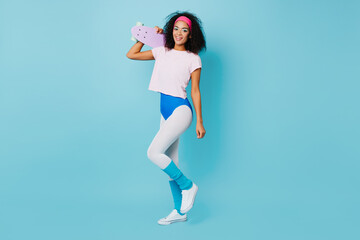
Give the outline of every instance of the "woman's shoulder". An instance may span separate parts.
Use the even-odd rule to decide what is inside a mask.
[[[157,58],[165,53],[165,47],[163,46],[159,46],[157,47],[151,49],[151,50],[155,59],[157,59]]]
[[[201,59],[201,56],[200,58],[199,54],[192,52],[188,51],[189,55],[192,59]]]
[[[195,58],[200,57],[198,53],[193,52],[189,50],[187,50],[188,54],[192,56],[193,57],[197,57]]]
[[[152,48],[152,50],[165,50],[165,46],[160,46]]]

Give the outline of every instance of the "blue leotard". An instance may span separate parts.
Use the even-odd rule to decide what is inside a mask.
[[[189,101],[187,98],[183,99],[183,98],[173,96],[162,93],[161,92],[160,109],[161,113],[165,120],[170,116],[176,108],[182,105],[185,105],[189,107],[192,113],[193,113],[193,110]]]

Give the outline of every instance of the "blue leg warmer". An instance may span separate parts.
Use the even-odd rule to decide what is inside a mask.
[[[173,198],[174,202],[174,207],[180,215],[185,215],[180,212],[181,205],[182,199],[182,197],[181,190],[179,186],[174,180],[170,180],[169,182]]]
[[[174,180],[179,186],[181,190],[187,190],[191,188],[193,184],[192,181],[191,181],[183,175],[183,174],[178,168],[172,160],[170,163],[163,171],[168,174],[170,178]]]

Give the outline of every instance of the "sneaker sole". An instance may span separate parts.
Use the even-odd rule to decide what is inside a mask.
[[[169,225],[176,222],[182,222],[187,221],[187,218],[183,219],[178,219],[165,222],[158,222],[159,225]]]
[[[195,184],[196,188],[194,195],[194,199],[193,197],[191,205],[187,208],[183,210],[180,210],[181,213],[184,214],[188,212],[193,207],[196,196],[197,194],[198,188],[197,184],[196,186]]]

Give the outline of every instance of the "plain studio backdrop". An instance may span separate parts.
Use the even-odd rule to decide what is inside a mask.
[[[165,239],[325,240],[340,239],[359,239],[360,127],[359,97],[360,63],[360,1],[291,0],[157,1],[76,0],[60,1],[0,0],[0,240],[65,240]],[[130,29],[139,21],[150,27],[165,25],[165,16],[178,10],[193,12],[202,20],[207,42],[207,51],[199,53],[203,64],[200,84],[202,99],[204,126],[207,132],[205,138],[197,140],[195,131],[196,119],[180,139],[180,168],[199,185],[198,196],[193,209],[188,214],[188,222],[162,227],[155,222],[170,212],[173,206],[167,175],[147,159],[147,149],[159,128],[160,120],[159,94],[147,89],[155,61],[134,61],[125,57],[132,45]]]

